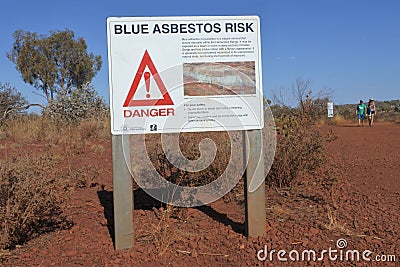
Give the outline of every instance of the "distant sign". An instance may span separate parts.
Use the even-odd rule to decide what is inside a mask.
[[[327,105],[328,114],[327,112],[328,116],[329,117],[334,117],[334,106],[332,102],[328,102]]]
[[[111,120],[111,134],[140,134],[154,132],[183,132],[262,129],[263,125],[263,101],[261,72],[260,25],[258,16],[236,16],[230,17],[111,17],[107,19],[107,27]]]

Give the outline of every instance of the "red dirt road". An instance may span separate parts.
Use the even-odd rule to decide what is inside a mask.
[[[374,194],[393,195],[393,193],[400,192],[400,128],[398,124],[376,124],[371,127],[352,127],[356,125],[345,127],[335,127],[333,128],[337,133],[339,137],[337,141],[328,146],[328,150],[340,161],[345,163],[344,167],[349,179],[355,186],[359,187],[362,191]]]
[[[123,251],[114,251],[112,236],[112,196],[111,151],[109,143],[103,144],[105,148],[101,155],[86,151],[73,158],[74,164],[96,164],[100,175],[96,178],[97,186],[90,188],[76,189],[64,214],[75,223],[71,229],[52,232],[34,239],[10,252],[1,265],[8,266],[276,266],[375,266],[376,262],[331,260],[326,255],[323,261],[279,261],[276,252],[271,259],[267,258],[263,261],[257,260],[257,252],[263,248],[292,251],[337,249],[337,240],[341,238],[347,241],[346,249],[373,252],[370,258],[375,261],[377,255],[396,255],[398,263],[390,262],[377,266],[399,266],[400,250],[399,246],[400,222],[400,125],[379,123],[371,127],[322,126],[321,130],[325,135],[332,129],[338,138],[326,144],[327,154],[331,158],[332,168],[324,171],[336,179],[329,182],[319,180],[320,176],[304,178],[289,191],[267,188],[267,235],[257,238],[247,238],[243,236],[244,208],[238,201],[226,203],[221,199],[209,206],[189,210],[185,220],[174,218],[164,221],[160,219],[166,212],[159,204],[139,190],[135,191],[134,223],[136,239],[134,249]],[[234,197],[240,198],[240,189]]]

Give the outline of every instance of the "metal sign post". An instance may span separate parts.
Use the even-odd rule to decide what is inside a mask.
[[[244,187],[245,199],[245,236],[256,237],[265,234],[266,228],[266,218],[265,195],[264,169],[262,135],[262,130],[248,130],[243,132],[245,133],[244,148],[245,155],[248,163],[246,171]],[[251,181],[263,181],[259,187],[251,193],[250,188]]]
[[[113,171],[113,199],[114,219],[115,249],[117,250],[129,248],[133,247],[134,236],[133,227],[133,218],[132,214],[134,209],[133,202],[133,196],[132,179],[125,159],[130,159],[130,154],[129,145],[122,142],[123,135],[112,135],[112,149]]]

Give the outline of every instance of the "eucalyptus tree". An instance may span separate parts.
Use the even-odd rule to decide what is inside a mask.
[[[16,68],[21,74],[23,80],[37,89],[44,95],[48,103],[59,93],[68,94],[75,88],[80,88],[91,81],[101,68],[102,63],[101,56],[88,52],[86,41],[81,37],[76,39],[73,31],[67,29],[63,31],[52,31],[48,36],[21,30],[15,31],[13,35],[14,39],[13,47],[7,54],[8,59],[14,63]]]

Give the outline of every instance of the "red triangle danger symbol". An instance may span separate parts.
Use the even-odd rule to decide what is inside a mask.
[[[123,105],[123,107],[142,106],[169,105],[173,105],[174,104],[156,68],[149,54],[146,49],[144,54],[131,86],[129,92]],[[138,88],[139,83],[143,76],[144,76],[147,93],[145,97],[149,99],[133,99],[134,96]],[[155,82],[163,97],[159,99],[151,99],[150,90],[150,77],[152,76]],[[144,72],[146,65],[151,72]]]

